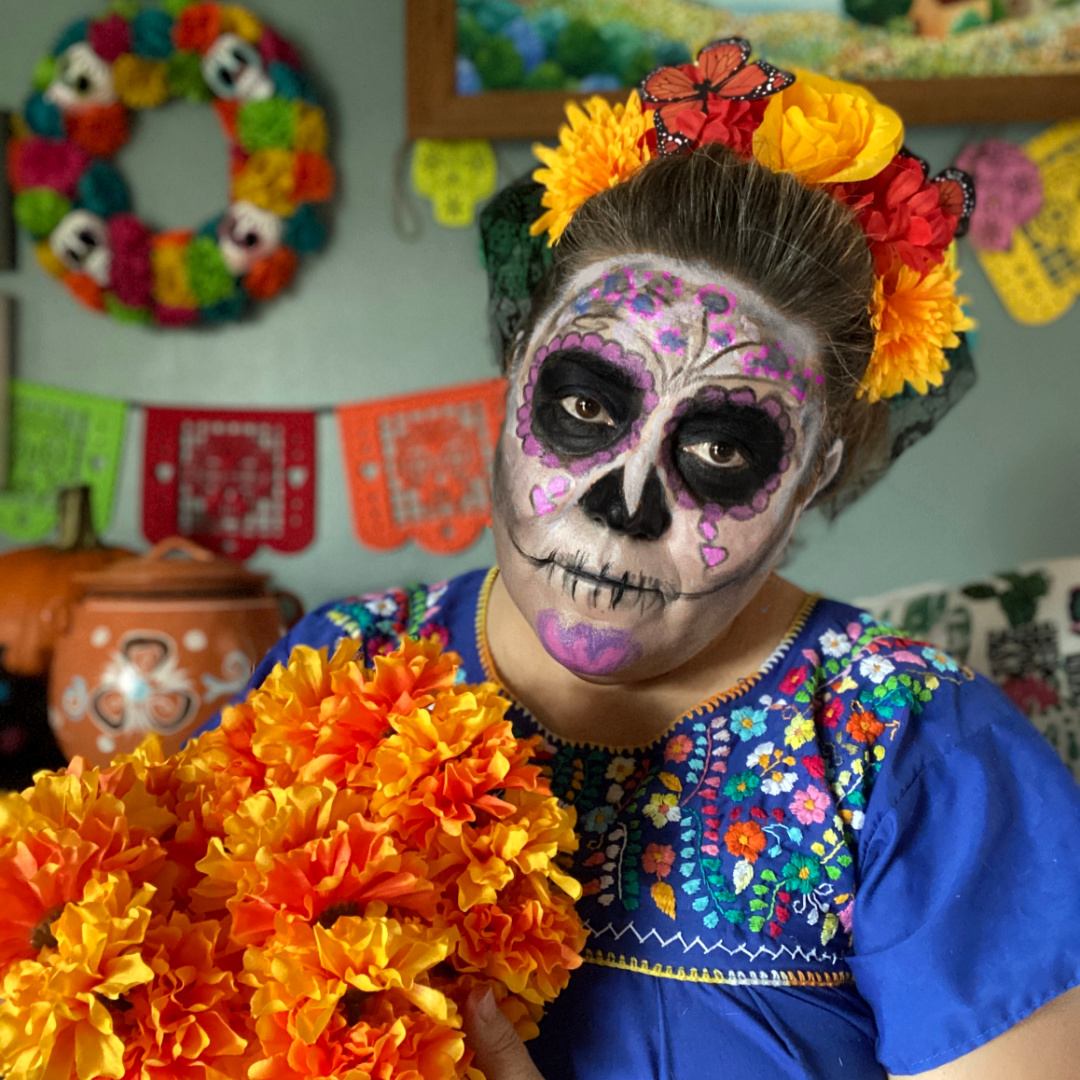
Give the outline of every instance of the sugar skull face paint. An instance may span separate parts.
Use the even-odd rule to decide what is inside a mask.
[[[823,447],[824,396],[816,343],[810,329],[785,318],[750,290],[716,272],[654,256],[632,256],[595,264],[576,275],[521,349],[511,372],[508,417],[496,455],[494,531],[499,564],[507,591],[550,655],[580,677],[601,683],[652,678],[682,665],[720,636],[764,582],[788,540],[800,513],[838,467],[841,447]]]

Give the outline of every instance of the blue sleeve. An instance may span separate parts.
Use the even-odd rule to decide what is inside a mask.
[[[923,1072],[955,1059],[997,1036],[1080,981],[1080,788],[1047,742],[992,684],[979,678],[934,700],[923,716],[911,718],[895,774],[881,777],[873,795],[860,848],[860,883],[853,916],[854,953],[849,959],[859,991],[872,1007],[878,1027],[877,1057],[890,1072],[903,1075]]]
[[[278,663],[286,664],[295,645],[306,645],[316,649],[327,647],[331,652],[347,631],[327,618],[327,611],[335,605],[329,604],[301,618],[270,650],[255,667],[244,689],[231,699],[230,704],[242,702],[253,688],[260,686]],[[220,710],[203,725],[190,737],[196,737],[219,726],[221,722]]]

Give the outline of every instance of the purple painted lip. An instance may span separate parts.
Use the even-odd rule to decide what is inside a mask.
[[[607,675],[631,663],[641,655],[642,649],[629,632],[613,629],[603,629],[584,623],[565,624],[554,609],[546,609],[538,614],[537,625],[539,638],[546,651],[563,666],[579,674],[598,676]]]

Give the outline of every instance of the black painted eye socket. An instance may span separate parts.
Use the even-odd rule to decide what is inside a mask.
[[[580,349],[569,349],[551,353],[543,363],[534,389],[533,402],[533,433],[545,448],[559,455],[570,457],[586,456],[613,446],[629,432],[641,409],[643,395],[625,372],[590,352]]]
[[[697,409],[683,418],[674,435],[673,454],[677,470],[691,493],[703,503],[716,504],[725,509],[748,504],[770,478],[778,472],[785,456],[787,439],[779,423],[760,407],[726,402]]]

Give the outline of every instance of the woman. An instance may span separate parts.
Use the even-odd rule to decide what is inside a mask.
[[[531,1055],[489,999],[470,1002],[470,1038],[489,1080],[688,1078],[1075,1077],[1080,1025],[1080,796],[1052,750],[995,689],[931,647],[904,639],[850,606],[809,596],[773,572],[804,510],[864,484],[882,457],[890,393],[938,381],[962,320],[942,253],[958,227],[943,184],[935,187],[901,154],[891,115],[851,87],[803,80],[843,122],[862,116],[862,149],[832,174],[839,183],[897,176],[918,195],[922,226],[893,234],[859,227],[866,194],[761,161],[788,142],[757,139],[792,78],[746,61],[743,43],[722,43],[764,87],[724,98],[710,52],[681,72],[698,93],[692,116],[659,106],[655,124],[633,107],[600,116],[639,158],[571,211],[551,197],[545,223],[561,233],[553,265],[510,349],[508,414],[495,459],[493,519],[499,568],[445,584],[331,604],[302,622],[258,669],[256,682],[296,644],[331,645],[344,633],[362,638],[368,657],[408,634],[438,633],[463,659],[468,680],[497,679],[510,698],[519,734],[540,734],[555,793],[577,807],[581,845],[574,866],[586,894],[578,907],[591,932],[586,961],[546,1016]],[[940,314],[900,369],[888,308],[913,260],[921,298]],[[568,157],[589,153],[582,116]],[[726,137],[703,140],[699,112]]]

